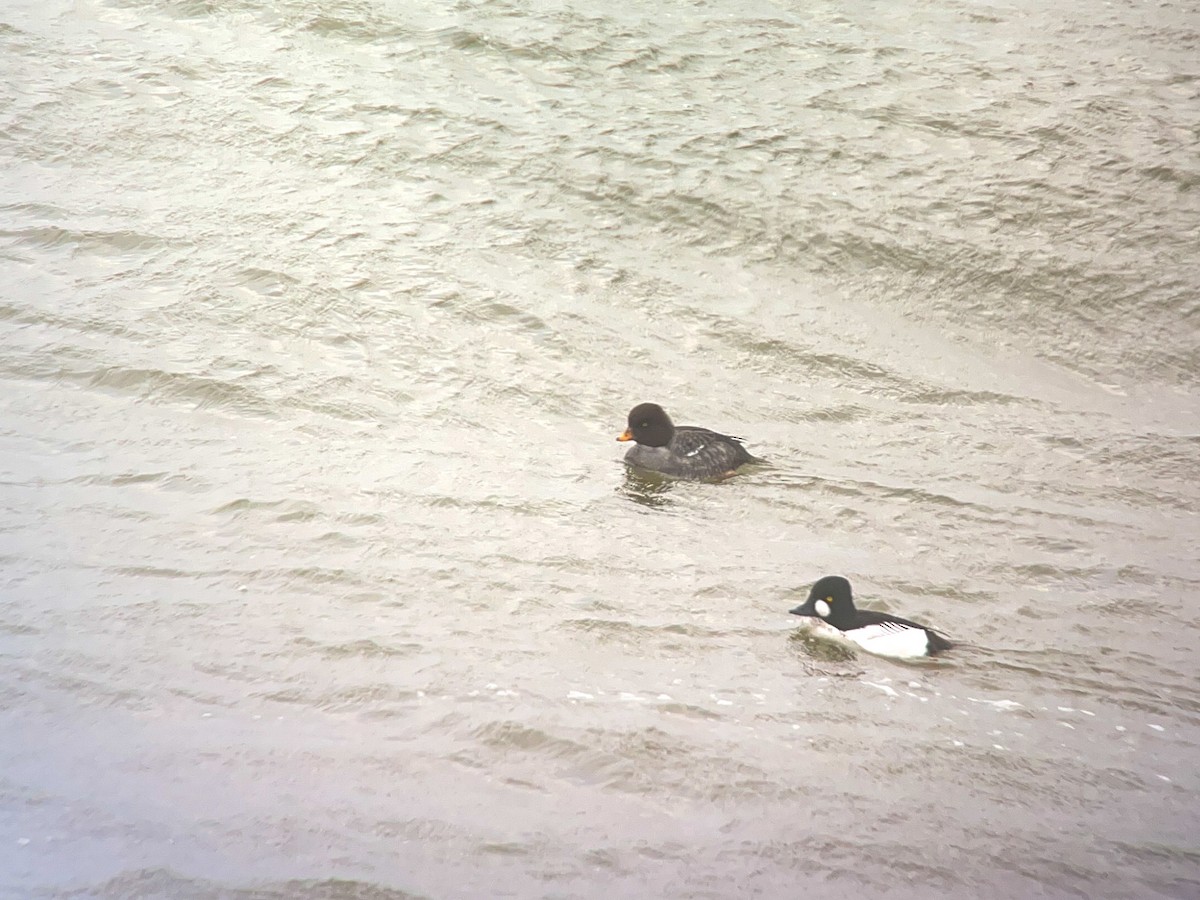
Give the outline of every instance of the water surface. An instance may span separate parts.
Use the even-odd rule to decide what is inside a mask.
[[[795,897],[1192,897],[1200,893],[1197,669],[1200,448],[1197,349],[1200,15],[1188,5],[769,3],[369,3],[14,0],[0,16],[0,380],[0,895],[17,898]],[[863,603],[935,624],[966,646],[930,666],[814,655],[786,613],[819,575],[850,576]],[[617,436],[631,405],[659,401],[680,421],[737,433],[775,465],[720,484],[649,485],[624,473]]]

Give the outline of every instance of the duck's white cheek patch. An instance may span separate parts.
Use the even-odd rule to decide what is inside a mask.
[[[831,611],[830,605],[824,600],[819,599],[814,603],[814,608],[818,615],[823,618],[828,618]]]

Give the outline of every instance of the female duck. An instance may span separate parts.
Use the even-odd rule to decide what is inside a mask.
[[[743,464],[764,462],[748,453],[739,438],[694,426],[675,426],[661,406],[653,403],[643,403],[633,407],[628,416],[628,428],[616,439],[623,442],[634,441],[636,445],[627,452],[624,460],[627,465],[673,477],[698,480],[727,477]]]

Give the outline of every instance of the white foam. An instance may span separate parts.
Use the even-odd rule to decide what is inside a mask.
[[[1010,711],[1023,708],[1022,704],[1018,702],[1010,700],[998,700],[994,701],[971,697],[967,697],[968,702],[978,703],[991,706],[1002,711]]]
[[[899,693],[889,686],[884,684],[877,683],[866,681],[865,684],[879,689],[889,696],[894,697],[898,697]]]

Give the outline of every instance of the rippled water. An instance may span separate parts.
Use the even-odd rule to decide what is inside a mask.
[[[17,898],[206,898],[987,896],[1190,897],[1200,895],[1199,420],[1200,12],[1193,5],[977,3],[372,3],[13,0],[0,14],[0,586],[0,894]],[[849,575],[863,602],[935,624],[965,645],[937,664],[837,658],[800,639],[790,609],[819,575]],[[625,474],[616,437],[633,403],[661,401],[678,421],[739,433],[774,466],[722,484],[651,485]]]

